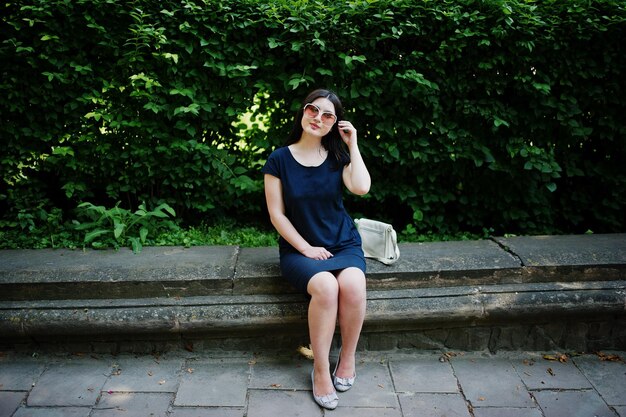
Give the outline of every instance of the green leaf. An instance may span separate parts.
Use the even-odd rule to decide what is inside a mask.
[[[279,41],[275,38],[268,38],[268,44],[270,48],[270,49],[274,49],[278,47],[283,45],[283,43]]]
[[[163,215],[163,217],[168,217],[163,213],[163,210],[170,214],[173,217],[177,216],[176,215],[175,211],[172,207],[165,203],[162,203],[153,210],[153,212],[157,212]]]
[[[96,230],[86,233],[84,239],[84,243],[88,243],[92,241],[98,237],[104,235],[111,232],[107,231],[109,230],[105,230],[99,229],[100,230]]]
[[[114,225],[114,236],[116,240],[120,238],[120,237],[123,233],[126,226],[126,225],[115,220]]]
[[[494,116],[494,122],[493,122],[495,127],[499,127],[499,126],[503,125],[507,127],[510,127],[509,123],[506,121],[502,119],[497,116]]]
[[[94,112],[90,112],[86,114],[85,115],[84,117],[88,119],[90,118],[94,118],[97,122],[98,121],[100,120],[102,116],[100,113]]]
[[[550,95],[549,94],[551,90],[551,86],[548,84],[534,82],[533,84],[532,84],[535,89],[539,90],[542,94],[546,95]]]
[[[140,239],[132,237],[128,239],[130,240],[133,253],[137,254],[141,252],[143,246],[140,240]]]
[[[54,155],[67,156],[67,155],[74,156],[74,151],[72,147],[66,146],[62,146],[60,147],[54,147],[53,150],[52,154]]]

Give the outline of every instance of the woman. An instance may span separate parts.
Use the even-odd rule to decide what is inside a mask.
[[[359,150],[356,130],[350,122],[343,119],[344,110],[338,97],[331,91],[320,89],[309,94],[301,105],[286,146],[273,151],[263,169],[266,199],[271,222],[280,235],[280,260],[281,272],[296,288],[310,296],[308,315],[309,332],[314,358],[314,367],[311,375],[314,399],[321,407],[335,409],[339,401],[336,392],[350,389],[356,376],[355,367],[356,348],[365,315],[366,295],[365,271],[366,267],[359,234],[343,205],[342,190],[344,185],[352,194],[363,195],[370,191],[371,179]],[[340,327],[342,346],[334,373],[330,374],[329,354],[337,319]]]

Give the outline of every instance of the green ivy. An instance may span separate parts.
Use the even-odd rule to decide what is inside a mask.
[[[272,149],[283,144],[299,102],[312,88],[329,87],[342,96],[348,116],[358,129],[362,151],[374,180],[368,199],[348,198],[351,212],[392,221],[405,235],[511,233],[612,232],[625,230],[626,176],[622,162],[626,154],[626,101],[626,56],[621,45],[626,33],[626,8],[621,0],[530,1],[472,0],[439,1],[359,0],[344,2],[268,0],[134,0],[24,1],[3,4],[3,39],[0,45],[0,214],[0,225],[7,229],[51,228],[48,213],[54,213],[56,225],[75,218],[75,209],[82,200],[135,212],[143,201],[152,208],[166,203],[184,223],[212,222],[229,217],[266,219],[260,168]]]

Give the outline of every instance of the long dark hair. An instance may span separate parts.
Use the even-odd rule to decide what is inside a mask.
[[[300,141],[303,131],[302,125],[303,111],[305,104],[310,103],[319,98],[325,98],[332,102],[335,108],[335,113],[338,121],[344,119],[344,108],[338,96],[332,91],[325,89],[316,89],[307,95],[307,96],[302,102],[296,115],[292,130],[287,139],[287,146]],[[338,123],[335,123],[329,132],[323,137],[321,142],[323,147],[327,150],[330,156],[334,157],[337,163],[337,167],[341,166],[341,161],[348,161],[348,153],[339,132]]]

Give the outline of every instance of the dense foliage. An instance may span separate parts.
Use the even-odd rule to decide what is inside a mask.
[[[345,2],[258,0],[27,0],[3,4],[0,52],[0,216],[3,229],[30,230],[53,227],[78,218],[76,207],[85,202],[134,211],[141,206],[148,212],[163,203],[175,210],[178,219],[188,224],[233,217],[266,223],[260,167],[271,150],[283,143],[300,100],[313,88],[328,87],[337,91],[359,133],[361,148],[374,180],[368,199],[348,197],[350,212],[391,221],[406,234],[430,232],[563,233],[624,231],[626,223],[626,140],[626,56],[622,42],[626,37],[626,11],[623,1],[433,0],[357,0]]]

